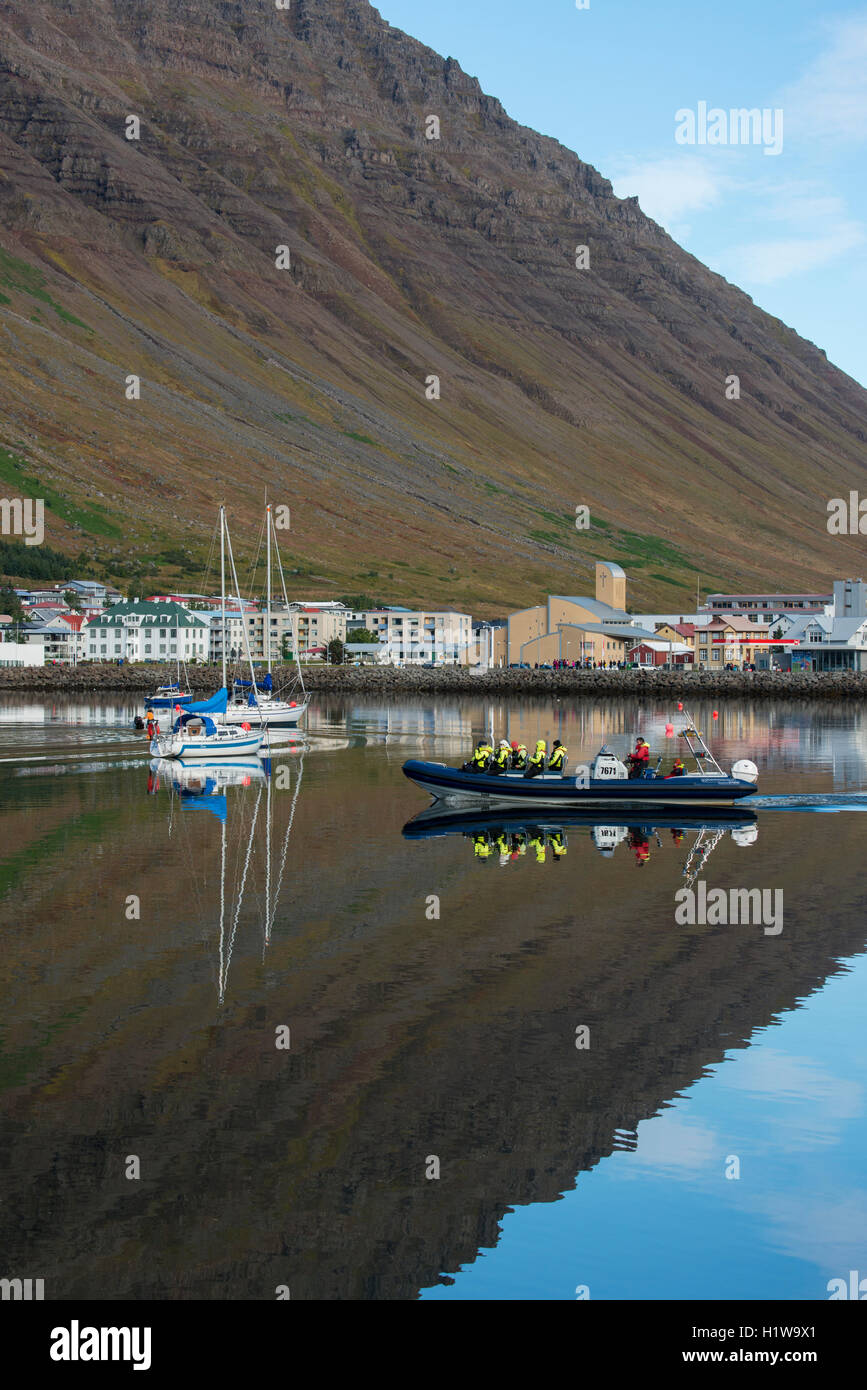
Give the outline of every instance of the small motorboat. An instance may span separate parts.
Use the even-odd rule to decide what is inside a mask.
[[[195,698],[193,693],[181,689],[178,683],[170,685],[165,685],[158,687],[154,694],[145,699],[145,709],[155,709],[172,708],[177,705],[188,706]]]
[[[568,773],[543,773],[531,778],[518,771],[494,775],[488,772],[466,771],[439,763],[411,759],[402,765],[405,776],[439,801],[458,806],[521,806],[530,807],[655,806],[670,805],[695,807],[729,805],[756,793],[758,777],[757,765],[746,759],[736,762],[728,775],[719,765],[692,721],[681,733],[695,765],[694,770],[678,776],[663,776],[657,767],[631,779],[625,766],[606,745],[602,747],[591,764]]]

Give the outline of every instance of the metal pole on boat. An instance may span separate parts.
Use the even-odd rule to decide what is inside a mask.
[[[241,622],[245,653],[249,664],[253,695],[255,706],[261,717],[261,712],[259,704],[246,619],[241,596],[233,554],[232,546],[227,524],[224,517],[224,529],[226,537],[230,567],[241,615]]]
[[[221,558],[221,592],[222,614],[222,686],[227,689],[227,669],[226,656],[227,642],[226,619],[226,595],[225,572],[225,521],[224,508],[221,504],[220,512]]]
[[[277,559],[277,563],[285,609],[289,614],[290,628],[292,635],[293,647],[302,697],[302,701],[306,702],[306,691],[304,686],[299,639],[297,616],[294,611],[290,611],[290,607],[278,542],[275,529],[274,534],[274,548]],[[274,527],[273,516],[270,525]]]
[[[267,578],[266,601],[266,632],[265,641],[267,649],[267,671],[270,675],[272,670],[271,641],[270,629],[271,625],[271,506],[267,503],[266,508],[267,552]]]

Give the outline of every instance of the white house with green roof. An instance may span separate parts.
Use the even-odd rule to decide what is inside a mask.
[[[115,661],[121,658],[130,662],[162,661],[205,662],[209,659],[210,626],[208,618],[191,612],[175,602],[132,600],[118,603],[91,619],[86,625],[87,658],[96,661]]]

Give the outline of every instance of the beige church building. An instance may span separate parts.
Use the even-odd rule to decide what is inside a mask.
[[[556,660],[575,662],[591,661],[604,662],[626,660],[628,651],[644,638],[654,639],[659,635],[631,625],[626,609],[626,574],[618,564],[600,561],[596,563],[596,597],[550,595],[545,603],[513,613],[494,634],[494,662],[503,665],[526,663],[532,666],[552,663]]]

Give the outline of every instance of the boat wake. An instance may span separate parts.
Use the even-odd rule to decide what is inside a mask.
[[[741,806],[750,810],[788,810],[805,812],[828,813],[844,811],[867,811],[867,792],[844,795],[826,794],[779,795],[753,796],[741,802]]]

